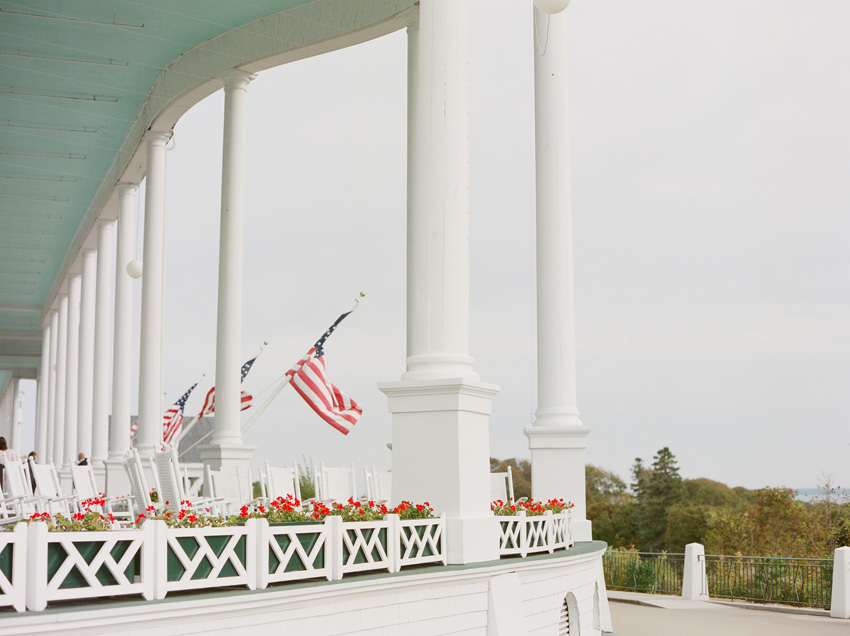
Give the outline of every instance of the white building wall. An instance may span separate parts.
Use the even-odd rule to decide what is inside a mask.
[[[516,572],[520,590],[509,612],[521,612],[521,634],[556,635],[560,608],[568,591],[577,597],[583,636],[599,635],[592,630],[594,589],[601,572],[602,543],[593,544],[600,549],[587,554],[551,559],[506,559],[489,566],[442,571],[430,569],[420,574],[400,574],[328,584],[286,585],[252,593],[208,594],[201,598],[168,598],[163,602],[143,602],[117,607],[98,605],[95,609],[8,616],[0,622],[0,636],[23,633],[86,636],[120,633],[124,636],[156,634],[160,636],[204,634],[227,636],[273,633],[279,636],[362,636],[369,635],[438,636],[444,634],[479,636],[507,636],[497,625],[488,625],[489,580]]]

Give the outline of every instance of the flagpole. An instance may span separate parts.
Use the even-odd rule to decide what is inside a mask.
[[[177,447],[179,443],[197,423],[201,419],[200,416],[194,416],[190,420],[181,427],[181,430],[176,439],[172,441],[172,444]],[[248,359],[256,362],[256,361],[264,351],[266,346],[268,345],[268,341],[264,341],[260,347],[256,355]],[[201,439],[205,439],[205,437]]]
[[[290,383],[292,376],[287,374],[285,379],[269,397],[258,409],[240,432],[244,435],[247,430],[252,426],[268,407],[273,399]],[[342,320],[358,308],[360,303],[360,298],[365,297],[365,293],[360,291],[360,297],[355,299],[353,303],[323,334],[315,344],[314,347],[320,348]]]
[[[264,412],[270,404],[285,387],[290,383],[292,376],[288,375],[261,406],[257,410],[251,418],[241,430],[242,436],[249,429]]]

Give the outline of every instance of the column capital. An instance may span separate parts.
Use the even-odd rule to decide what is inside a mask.
[[[148,146],[155,146],[160,145],[164,147],[173,136],[173,130],[163,131],[149,130],[144,134],[144,139]]]
[[[116,189],[119,195],[132,195],[137,192],[139,187],[138,184],[127,182],[120,182],[116,184]]]
[[[251,73],[238,69],[231,69],[218,76],[218,77],[223,83],[225,90],[244,90],[250,82],[256,78],[257,74]]]

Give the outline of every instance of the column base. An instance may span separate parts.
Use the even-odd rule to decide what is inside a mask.
[[[228,471],[238,468],[244,470],[250,467],[252,455],[256,447],[240,445],[207,444],[198,447],[201,457],[202,463],[209,465],[212,470],[222,470]]]
[[[476,518],[446,518],[447,560],[449,564],[465,564],[495,560],[499,560],[499,529],[496,519],[492,516]]]
[[[392,454],[393,474],[392,494],[394,502],[406,500],[416,503],[429,502],[437,514],[445,512],[447,516],[448,559],[452,563],[469,563],[498,558],[498,530],[490,513],[489,448],[489,417],[492,399],[499,390],[498,386],[464,378],[379,383],[379,388],[389,399],[389,409],[393,416]]]
[[[532,495],[534,499],[545,501],[552,498],[561,498],[571,501],[575,504],[572,514],[575,523],[586,519],[585,472],[585,451],[590,428],[583,426],[552,426],[534,425],[523,430],[528,438],[532,465]]]
[[[573,541],[580,542],[592,541],[592,523],[590,520],[582,519],[571,520],[570,527],[570,531]]]
[[[473,371],[474,358],[464,355],[430,354],[421,354],[406,358],[407,371],[402,375],[402,381],[409,381],[413,382],[435,380],[444,380],[448,378],[462,378],[466,380],[479,381],[479,375]]]

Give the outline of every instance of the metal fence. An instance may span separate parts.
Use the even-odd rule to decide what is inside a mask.
[[[814,559],[705,555],[707,593],[710,597],[746,600],[754,602],[816,607],[829,609],[831,601],[833,559]]]
[[[607,589],[660,594],[681,595],[684,567],[684,554],[627,552],[607,551],[603,557],[603,564]]]

